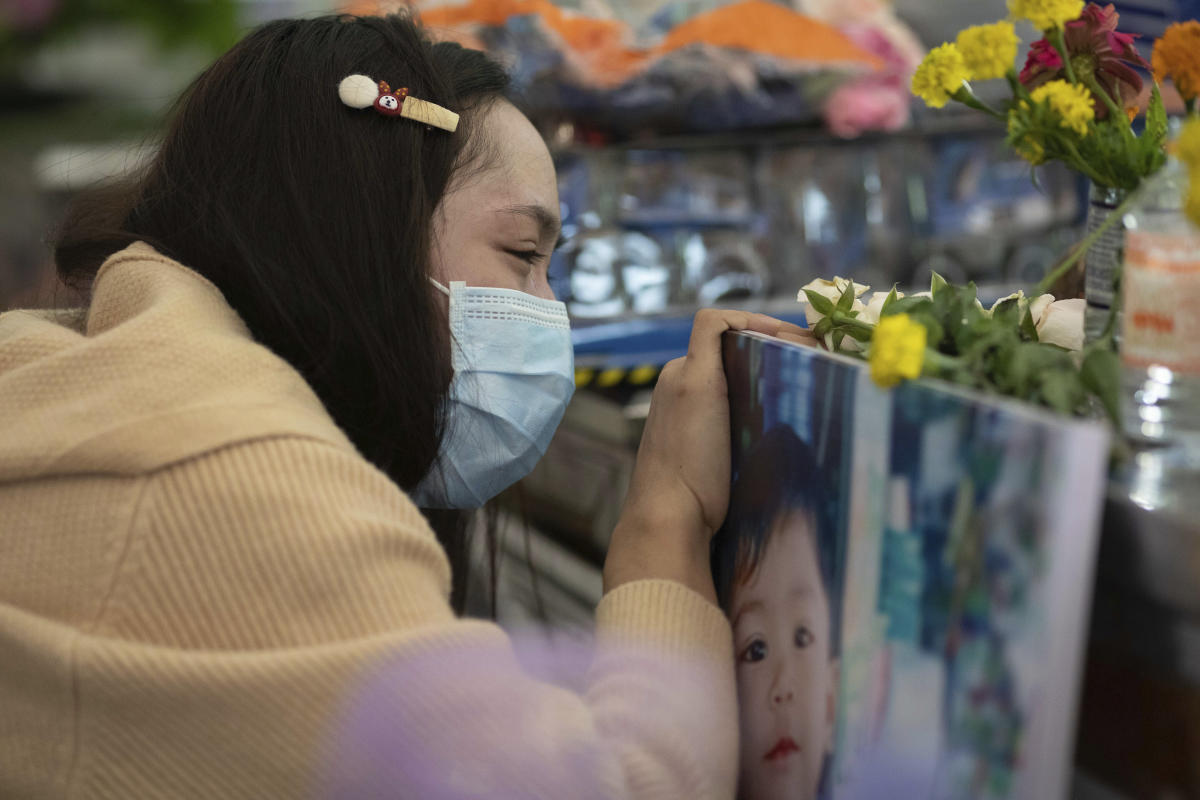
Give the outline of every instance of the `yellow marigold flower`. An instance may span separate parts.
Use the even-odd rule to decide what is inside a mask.
[[[923,99],[930,107],[939,108],[945,106],[950,97],[961,88],[964,82],[969,79],[970,73],[962,54],[954,44],[945,43],[930,51],[915,72],[912,81],[912,92]]]
[[[1176,142],[1176,156],[1188,167],[1189,173],[1188,192],[1185,201],[1185,211],[1194,224],[1200,227],[1200,119],[1193,118],[1186,122]]]
[[[1091,92],[1086,87],[1055,79],[1031,91],[1031,99],[1036,103],[1047,103],[1060,119],[1059,126],[1073,131],[1082,136],[1087,135],[1088,123],[1095,119],[1095,111]]]
[[[1192,118],[1185,123],[1175,143],[1176,156],[1193,170],[1200,169],[1200,119]]]
[[[1185,200],[1185,211],[1187,215],[1196,226],[1200,226],[1200,167],[1192,167],[1189,172],[1189,187],[1188,194]]]
[[[1160,83],[1168,77],[1172,79],[1176,88],[1184,99],[1196,98],[1200,93],[1200,22],[1193,20],[1168,25],[1163,35],[1155,42],[1152,54],[1152,65],[1155,78]]]
[[[1084,0],[1008,0],[1008,7],[1013,17],[1028,20],[1038,29],[1044,31],[1063,27],[1064,23],[1074,20],[1080,16],[1085,5]]]
[[[1036,166],[1045,162],[1045,149],[1041,142],[1029,132],[1019,136],[1015,135],[1014,129],[1019,125],[1019,119],[1018,114],[1014,111],[1009,114],[1008,121],[1008,129],[1014,148],[1018,154],[1032,165]]]
[[[869,362],[872,379],[879,385],[886,388],[896,385],[903,379],[913,379],[919,377],[923,365],[927,336],[926,328],[906,314],[897,314],[881,318],[872,335],[869,357]]]
[[[956,42],[957,47],[963,56],[972,79],[977,80],[987,80],[1003,77],[1014,65],[1018,48],[1018,39],[1013,25],[1005,20],[989,25],[973,26],[959,33]]]

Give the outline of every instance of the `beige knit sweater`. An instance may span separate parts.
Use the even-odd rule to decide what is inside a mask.
[[[253,340],[216,288],[197,274],[140,243],[110,258],[99,274],[87,314],[14,311],[0,315],[0,798],[546,797],[731,797],[736,780],[736,719],[730,630],[720,611],[680,584],[657,580],[627,584],[605,596],[597,611],[595,656],[574,690],[539,682],[524,670],[507,636],[493,624],[456,619],[448,604],[449,572],[446,557],[414,504],[356,452],[297,372]]]

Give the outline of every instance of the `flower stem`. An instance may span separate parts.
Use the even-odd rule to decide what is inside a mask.
[[[1021,82],[1015,69],[1009,69],[1005,76],[1013,95],[1014,101],[1014,105],[1018,98],[1022,100],[1030,100],[1029,92]]]
[[[975,95],[966,82],[951,96],[956,100],[971,108],[981,111],[1001,120],[1007,119],[1006,115],[992,108],[984,103]]]
[[[927,347],[924,354],[923,368],[922,372],[925,373],[927,369],[936,373],[949,372],[961,366],[962,362],[962,357],[952,356],[942,353],[935,348]]]
[[[1109,185],[1110,181],[1095,171],[1089,162],[1082,158],[1074,144],[1064,136],[1059,139],[1073,160],[1071,166],[1083,173],[1090,179],[1099,184],[1104,185]]]
[[[1085,76],[1084,83],[1089,90],[1102,101],[1108,110],[1114,125],[1121,126],[1123,137],[1131,143],[1135,140],[1131,126],[1126,118],[1124,111],[1118,107],[1113,99],[1095,79],[1094,76]]]
[[[867,332],[872,332],[875,327],[873,324],[848,316],[845,312],[835,310],[832,316],[834,323],[844,326],[858,329]]]
[[[1047,292],[1075,263],[1105,233],[1124,215],[1124,211],[1135,195],[1135,191],[1130,191],[1125,198],[1094,231],[1088,234],[1064,262],[1057,267],[1040,281],[1035,289],[1035,294],[1039,295]]]
[[[1065,43],[1064,34],[1062,27],[1055,26],[1052,33],[1047,36],[1058,52],[1063,61],[1064,69],[1071,83],[1078,83]]]

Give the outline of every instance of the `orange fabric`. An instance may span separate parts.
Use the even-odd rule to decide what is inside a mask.
[[[646,50],[627,47],[628,26],[616,20],[600,19],[563,11],[548,0],[470,0],[465,4],[440,6],[421,12],[421,21],[431,28],[449,29],[450,37],[465,44],[475,41],[465,27],[475,25],[500,26],[513,16],[538,15],[549,30],[555,31],[592,80],[609,87],[625,81],[652,60],[689,45],[700,44],[745,50],[814,65],[858,65],[874,69],[884,68],[884,62],[833,27],[769,0],[742,0],[693,17],[670,31],[658,47]],[[379,0],[353,0],[344,7],[350,13],[378,13],[380,6]]]
[[[626,80],[646,63],[649,55],[627,47],[623,43],[628,33],[628,26],[618,21],[593,18],[563,11],[547,0],[473,0],[461,5],[436,7],[420,13],[423,24],[433,29],[447,29],[450,38],[465,44],[464,37],[470,37],[467,25],[502,25],[512,16],[537,15],[546,27],[556,33],[566,45],[567,52],[581,62],[579,66],[596,82],[603,85],[614,86]],[[357,3],[361,6],[371,3]]]
[[[835,28],[768,0],[743,0],[694,17],[677,26],[668,33],[659,49],[659,53],[667,53],[694,43],[747,50],[797,61],[825,64],[859,64],[879,70],[884,66],[882,59],[861,48]]]

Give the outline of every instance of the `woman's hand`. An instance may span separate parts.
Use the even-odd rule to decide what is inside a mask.
[[[728,504],[731,473],[729,404],[721,353],[721,336],[727,330],[748,330],[801,342],[815,343],[806,329],[759,314],[729,310],[705,309],[695,316],[687,355],[669,362],[662,370],[655,389],[625,504],[611,541],[604,571],[605,591],[631,580],[654,578],[678,580],[716,602],[708,562],[708,541],[724,520]]]

